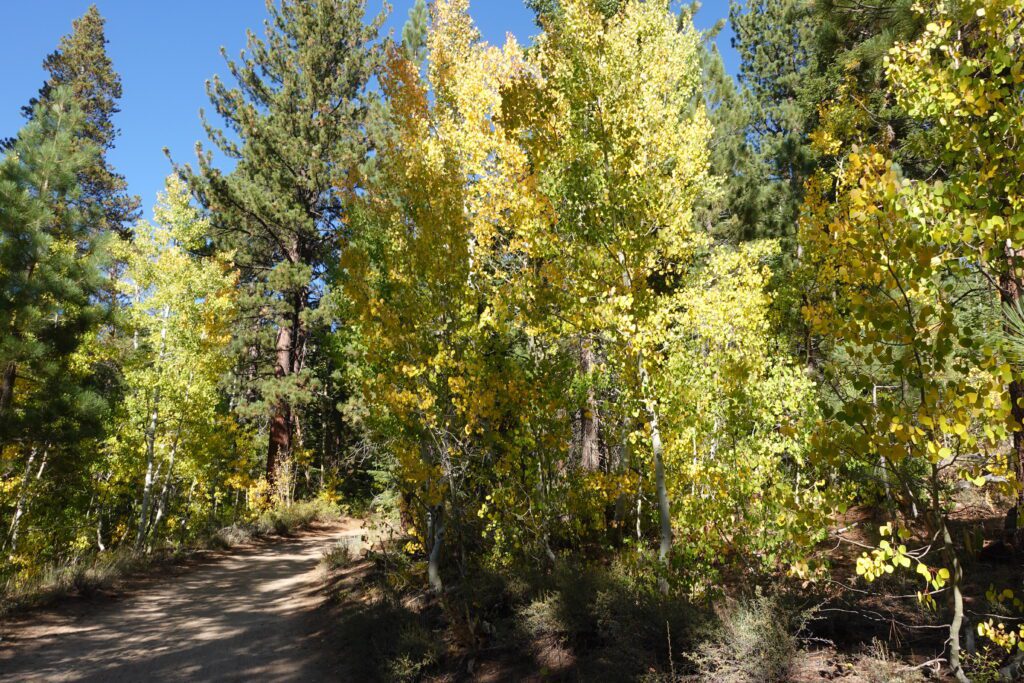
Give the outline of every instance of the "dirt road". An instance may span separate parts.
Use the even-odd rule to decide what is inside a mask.
[[[358,522],[348,521],[321,526],[294,536],[241,549],[188,569],[164,581],[151,580],[147,586],[137,587],[120,600],[97,600],[34,615],[4,627],[0,650],[0,681],[336,681],[343,677],[335,654],[327,642],[329,623],[320,608],[324,599],[319,563],[323,550],[345,537],[357,539],[361,533]]]

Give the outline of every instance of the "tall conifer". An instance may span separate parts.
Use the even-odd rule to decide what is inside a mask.
[[[274,480],[281,459],[288,456],[301,436],[303,409],[314,399],[318,331],[329,325],[319,311],[328,273],[349,230],[346,202],[359,188],[360,171],[372,148],[367,134],[376,99],[366,88],[378,69],[382,53],[375,43],[382,17],[365,24],[365,0],[326,0],[318,3],[284,0],[268,3],[269,20],[265,22],[263,38],[249,32],[247,48],[237,60],[227,59],[228,69],[238,85],[231,87],[215,77],[206,87],[214,108],[227,124],[228,133],[203,118],[210,142],[235,164],[229,173],[217,168],[211,154],[199,146],[198,168],[178,167],[202,205],[209,211],[211,222],[210,244],[216,249],[234,253],[243,278],[242,315],[234,334],[239,345],[239,379],[244,388],[239,406],[252,416],[269,421],[267,477]]]
[[[130,234],[132,225],[140,216],[140,202],[139,197],[128,195],[126,178],[113,169],[106,157],[120,133],[113,123],[113,116],[119,112],[118,103],[122,96],[122,83],[106,50],[105,20],[93,4],[80,19],[73,21],[73,31],[62,38],[56,50],[45,58],[43,66],[49,75],[38,94],[22,111],[28,119],[35,115],[37,103],[50,101],[56,88],[66,87],[84,117],[78,136],[99,149],[90,164],[80,170],[81,201],[97,207],[103,218],[95,227],[100,230],[109,230],[124,235]]]
[[[70,91],[61,87],[35,106],[33,117],[12,142],[0,166],[0,382],[0,446],[24,440],[53,440],[58,432],[73,431],[77,415],[94,413],[100,398],[85,388],[88,379],[72,369],[71,357],[104,316],[96,298],[103,285],[102,272],[108,252],[104,234],[95,229],[99,216],[95,206],[81,200],[84,194],[78,179],[95,161],[99,150],[81,139],[84,117]]]
[[[808,138],[814,119],[817,104],[806,99],[804,85],[814,65],[813,39],[815,22],[809,10],[809,4],[794,0],[733,0],[730,4],[730,20],[735,33],[733,44],[741,57],[738,79],[748,100],[750,119],[744,136],[750,145],[751,158],[746,162],[745,219],[747,223],[742,230],[745,237],[794,237],[804,181],[812,171],[814,160]]]
[[[416,0],[407,20],[402,29],[402,46],[406,57],[411,61],[417,64],[422,63],[426,56],[426,46],[429,14],[425,0]]]

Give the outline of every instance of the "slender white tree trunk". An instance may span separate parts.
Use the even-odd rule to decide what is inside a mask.
[[[27,461],[23,477],[22,484],[15,510],[9,530],[7,544],[12,552],[16,549],[20,522],[27,508],[30,494],[34,481],[41,479],[47,463],[49,449],[44,449],[39,468],[33,479],[32,471],[38,451],[34,446]]]
[[[655,483],[658,502],[660,530],[659,561],[667,568],[669,561],[673,540],[670,503],[667,488],[664,461],[664,450],[660,430],[657,402],[651,395],[651,383],[644,356],[643,350],[638,348],[636,352],[636,361],[640,384],[640,393],[649,422],[651,431],[651,445],[655,468]],[[623,253],[619,252],[617,258],[623,272],[622,278],[624,290],[632,292],[633,288],[633,278]],[[667,581],[664,577],[658,581],[661,592],[667,594],[669,586]]]
[[[440,573],[441,552],[443,544],[444,535],[443,506],[437,506],[431,513],[431,521],[429,526],[432,543],[428,558],[428,581],[432,590],[438,593],[443,591],[443,584]]]
[[[146,454],[146,470],[140,510],[137,534],[135,546],[137,550],[142,548],[147,534],[154,478],[155,445],[159,424],[161,389],[159,379],[154,388],[151,408],[145,434]],[[162,315],[162,320],[160,332],[160,348],[156,363],[159,376],[166,353],[166,340],[170,307],[165,305]]]
[[[664,450],[660,429],[658,409],[655,400],[649,396],[650,384],[642,354],[639,354],[638,365],[643,399],[649,422],[651,433],[651,445],[655,468],[655,484],[658,503],[660,530],[659,560],[664,566],[668,567],[673,540],[670,503],[668,494],[664,462]],[[659,579],[659,587],[663,593],[668,593],[668,584],[666,579]]]
[[[184,425],[186,408],[188,401],[191,385],[195,374],[190,371],[184,395],[183,406],[174,435],[169,454],[167,470],[164,479],[155,517],[150,529],[155,531],[159,529],[159,525],[166,514],[177,453]]]
[[[587,340],[581,340],[580,358],[581,370],[587,382],[587,393],[581,417],[581,466],[588,471],[598,471],[601,465],[599,438],[600,434],[600,424],[599,411],[595,389],[592,385],[595,362],[595,353],[591,342]]]
[[[964,619],[964,603],[961,589],[962,577],[962,569],[952,539],[948,526],[943,519],[942,525],[943,539],[949,557],[951,561],[951,583],[953,607],[953,616],[949,630],[949,664],[956,679],[961,683],[971,683],[962,668],[960,634]]]
[[[175,463],[178,446],[178,438],[177,436],[172,444],[168,460],[168,467],[164,479],[156,513],[150,530],[157,531],[161,522],[166,514],[169,499],[171,482],[173,481],[173,471]]]
[[[155,440],[159,417],[159,409],[160,389],[158,385],[154,391],[153,406],[151,410],[146,432],[146,471],[140,509],[136,544],[137,549],[141,548],[144,542],[147,530],[154,478],[154,462]]]

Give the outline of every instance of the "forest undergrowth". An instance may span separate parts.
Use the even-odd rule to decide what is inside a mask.
[[[330,615],[336,626],[332,636],[360,680],[401,681],[598,680],[768,682],[847,680],[853,683],[909,683],[947,679],[946,660],[941,656],[949,631],[941,615],[920,605],[915,582],[899,575],[880,580],[867,592],[853,569],[863,548],[878,546],[877,523],[868,509],[858,508],[836,520],[836,537],[845,541],[822,543],[814,552],[835,569],[826,583],[811,583],[784,576],[732,574],[702,598],[677,594],[666,597],[623,559],[573,560],[473,573],[440,595],[427,589],[427,558],[407,551],[411,537],[401,535],[398,522],[384,513],[373,515],[366,538],[374,540],[363,549],[342,545],[325,554]],[[1015,585],[1024,578],[1018,557],[1002,546],[1004,505],[964,506],[960,529],[990,540],[989,551],[972,560],[971,575],[981,577],[962,586],[973,627],[988,617],[992,585]],[[968,636],[964,660],[972,681],[1012,680],[1004,650]]]

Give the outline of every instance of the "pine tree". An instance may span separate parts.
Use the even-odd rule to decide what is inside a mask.
[[[402,47],[407,58],[418,65],[426,58],[426,46],[429,14],[425,0],[416,0],[415,4],[410,11],[409,17],[402,30]]]
[[[750,122],[745,134],[754,158],[749,161],[743,178],[746,184],[743,234],[748,237],[785,237],[795,235],[803,184],[813,169],[814,158],[808,138],[814,119],[817,103],[807,97],[805,81],[814,65],[813,39],[815,23],[806,3],[795,0],[733,0],[730,4],[730,20],[735,32],[733,44],[739,53],[741,61],[738,77],[750,112]]]
[[[747,99],[742,96],[733,77],[726,72],[721,54],[713,43],[703,54],[703,80],[705,105],[714,130],[710,144],[710,171],[721,185],[704,195],[696,208],[695,218],[699,227],[715,237],[733,241],[740,241],[754,238],[759,214],[763,211],[761,182],[766,172],[752,153],[747,135],[751,118]],[[707,42],[713,36],[705,36]]]
[[[69,91],[61,88],[35,107],[32,119],[13,141],[0,167],[0,359],[4,367],[0,384],[0,443],[8,442],[17,431],[38,425],[48,397],[42,387],[59,377],[64,364],[102,317],[94,298],[101,285],[100,267],[106,254],[101,234],[96,233],[96,208],[78,201],[82,193],[78,178],[96,160],[97,148],[78,139],[85,120]],[[21,400],[19,379],[42,401],[37,405]]]
[[[555,19],[562,10],[562,0],[526,0],[527,7],[534,11],[537,24],[543,28],[545,21]],[[628,0],[594,0],[594,9],[609,19],[623,8]]]
[[[813,136],[824,155],[822,162],[827,166],[846,155],[853,145],[864,146],[871,145],[892,150],[892,156],[906,177],[921,179],[931,177],[942,169],[937,160],[943,142],[941,132],[914,119],[898,104],[886,81],[885,60],[894,45],[915,40],[926,27],[924,14],[914,11],[912,0],[882,0],[865,7],[854,7],[832,0],[823,0],[815,5],[816,32],[813,47],[816,53],[816,72],[808,81],[809,96],[822,104],[816,130]]]
[[[82,351],[97,332],[106,312],[97,300],[105,281],[103,274],[109,252],[104,233],[95,227],[102,220],[94,206],[79,201],[82,191],[78,178],[94,163],[99,151],[80,136],[85,119],[67,88],[57,88],[46,101],[36,104],[33,116],[11,144],[0,165],[0,409],[0,444],[6,463],[18,472],[18,491],[4,545],[13,548],[18,540],[19,524],[49,462],[57,461],[57,473],[67,482],[77,479],[85,470],[80,461],[94,450],[80,447],[84,440],[99,433],[108,403],[102,398],[111,392]],[[60,509],[77,509],[72,500],[80,487],[60,486],[54,498]]]
[[[558,0],[526,0],[526,4],[528,8],[534,11],[537,24],[542,27],[545,19],[552,16],[558,9]]]
[[[121,78],[113,68],[112,62],[106,51],[105,20],[93,4],[83,16],[73,22],[73,31],[62,38],[56,50],[45,58],[43,65],[49,76],[36,97],[22,110],[27,119],[35,115],[37,103],[50,101],[56,88],[66,86],[85,118],[79,136],[100,150],[91,163],[80,171],[79,180],[82,189],[81,201],[97,207],[105,219],[95,228],[127,235],[140,214],[140,198],[127,194],[127,181],[111,167],[105,155],[113,148],[119,133],[113,122],[113,116],[119,112],[118,102],[122,96]]]
[[[216,77],[208,85],[209,100],[232,132],[231,138],[203,117],[209,140],[236,165],[229,174],[215,167],[211,154],[199,147],[198,169],[177,168],[211,217],[210,242],[215,249],[233,253],[242,275],[241,316],[234,335],[240,347],[239,381],[243,384],[242,405],[251,416],[269,419],[267,477],[273,481],[281,459],[294,449],[293,437],[302,431],[302,408],[312,400],[316,389],[311,370],[319,350],[311,342],[328,323],[319,312],[329,266],[337,261],[339,244],[345,240],[348,228],[346,201],[357,191],[361,167],[367,159],[371,145],[367,133],[377,100],[365,87],[378,69],[381,48],[374,44],[382,18],[364,24],[365,0],[332,0],[316,3],[283,0],[279,5],[269,4],[264,38],[249,33],[247,48],[237,61],[226,61],[238,85],[232,89]]]

